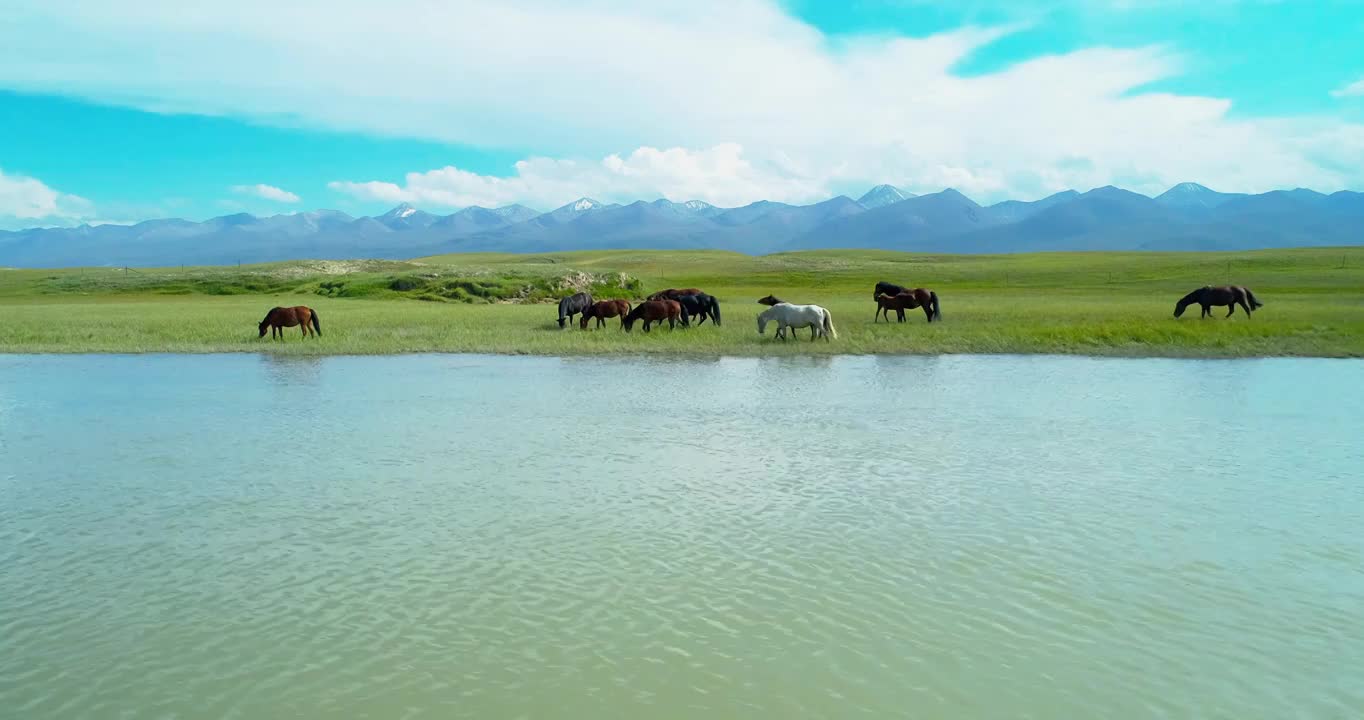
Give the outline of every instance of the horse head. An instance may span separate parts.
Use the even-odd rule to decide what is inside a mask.
[[[1188,294],[1179,300],[1176,305],[1173,316],[1175,318],[1180,318],[1188,306],[1197,301],[1199,295],[1205,290],[1210,289],[1206,286]]]

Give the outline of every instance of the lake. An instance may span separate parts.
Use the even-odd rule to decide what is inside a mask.
[[[290,359],[243,356],[0,356],[0,715],[18,718],[852,718],[1356,718],[1364,709],[1364,361],[1300,359],[1197,361],[1038,357],[900,356],[687,360],[425,356]]]

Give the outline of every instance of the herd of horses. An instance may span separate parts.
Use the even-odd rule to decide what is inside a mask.
[[[578,316],[579,327],[585,331],[593,318],[597,328],[604,327],[607,319],[620,317],[620,329],[630,333],[635,323],[642,322],[644,332],[649,332],[652,325],[667,323],[670,329],[690,326],[694,319],[698,327],[710,320],[716,326],[722,325],[718,299],[697,288],[670,288],[652,294],[635,306],[623,299],[594,301],[590,293],[579,292],[558,301],[558,327],[565,328]],[[827,341],[837,338],[830,311],[818,305],[796,305],[769,295],[756,301],[769,307],[757,316],[758,334],[764,334],[769,323],[777,325],[774,337],[785,340],[798,329],[811,329],[811,342],[821,337]],[[928,323],[942,320],[939,296],[935,291],[924,288],[909,288],[883,281],[874,285],[873,298],[877,305],[874,323],[884,317],[889,323],[891,310],[897,312],[897,322],[905,322],[905,310],[921,308]],[[1263,305],[1248,288],[1241,286],[1204,286],[1189,293],[1177,302],[1173,316],[1179,319],[1190,305],[1200,305],[1202,319],[1210,316],[1212,307],[1229,306],[1227,317],[1231,317],[1239,305],[1248,317]],[[300,326],[304,337],[322,335],[317,311],[305,306],[273,307],[259,324],[259,337],[263,339],[268,327],[273,338],[284,339],[284,328]]]
[[[621,329],[630,332],[636,322],[643,322],[643,331],[648,332],[653,324],[667,322],[673,330],[679,324],[687,328],[695,318],[698,328],[709,319],[717,326],[721,325],[720,307],[716,298],[696,288],[675,289],[671,288],[651,294],[645,301],[634,307],[627,301],[618,299],[595,301],[589,293],[581,292],[561,299],[558,304],[558,326],[563,328],[572,323],[575,315],[580,315],[579,324],[581,329],[587,329],[590,320],[596,318],[596,327],[603,327],[607,318],[621,317]]]

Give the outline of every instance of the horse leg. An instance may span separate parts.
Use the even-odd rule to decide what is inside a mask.
[[[931,323],[933,320],[933,316],[931,306],[927,304],[920,306],[923,310],[926,317],[928,323]]]
[[[1206,318],[1211,316],[1211,306],[1206,304],[1201,304],[1201,310],[1202,308],[1201,318]]]

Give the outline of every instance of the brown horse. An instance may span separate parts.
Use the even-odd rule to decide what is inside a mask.
[[[922,308],[929,323],[941,319],[939,299],[935,292],[922,288],[917,288],[892,295],[883,293],[875,296],[878,306],[874,322],[878,321],[883,313],[889,323],[889,311],[893,309],[897,312],[898,322],[905,322],[905,309]]]
[[[650,331],[651,323],[667,321],[671,329],[675,329],[679,320],[685,323],[688,319],[681,304],[673,300],[648,300],[634,307],[622,320],[622,326],[627,332],[631,331],[633,324],[638,320],[644,320],[643,328],[646,333]]]
[[[271,330],[272,339],[276,337],[283,339],[284,335],[283,328],[288,327],[301,326],[304,338],[310,335],[309,327],[311,323],[312,331],[317,337],[321,335],[320,324],[317,312],[306,306],[295,306],[293,307],[276,307],[269,311],[264,319],[259,324],[259,337],[264,337],[268,326]]]
[[[595,326],[599,328],[605,326],[605,318],[620,317],[622,326],[624,329],[624,319],[631,309],[631,304],[624,300],[606,300],[596,302],[583,311],[580,321],[580,328],[585,330],[588,326],[589,318],[595,317],[597,321]]]
[[[1241,286],[1225,286],[1219,287],[1205,286],[1191,292],[1179,300],[1174,311],[1174,318],[1180,318],[1189,304],[1199,304],[1202,310],[1201,319],[1211,316],[1211,306],[1230,306],[1226,317],[1230,317],[1234,312],[1238,304],[1244,309],[1247,317],[1251,317],[1253,310],[1263,306],[1249,289]]]
[[[679,289],[672,288],[663,290],[650,295],[647,299],[652,301],[661,300],[676,300],[681,296],[702,294],[702,290],[695,288],[687,288]]]

